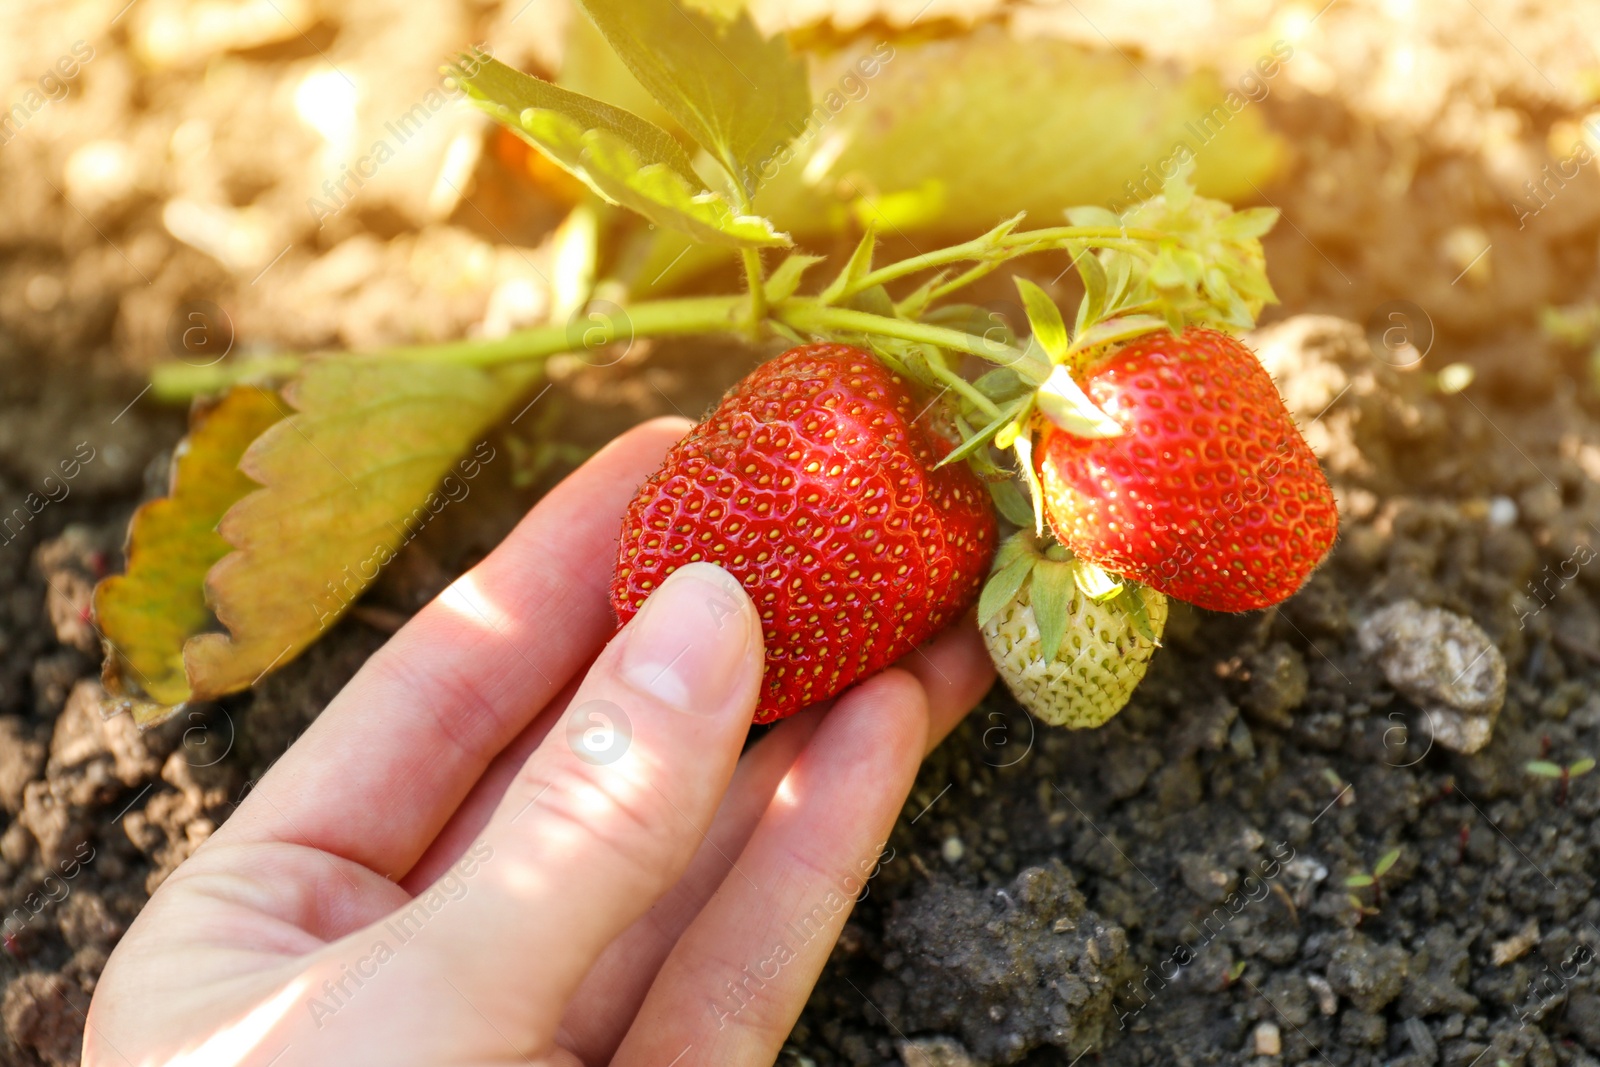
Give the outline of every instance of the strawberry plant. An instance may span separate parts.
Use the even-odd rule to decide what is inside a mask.
[[[1558,807],[1565,805],[1569,792],[1570,783],[1572,779],[1588,773],[1596,767],[1596,759],[1585,757],[1566,765],[1561,765],[1545,760],[1529,761],[1524,768],[1531,775],[1559,780],[1559,785],[1556,803]]]
[[[764,37],[743,13],[724,19],[666,0],[580,0],[595,27],[673,127],[476,55],[451,71],[477,106],[588,191],[570,232],[592,235],[596,201],[643,216],[659,233],[738,256],[745,282],[742,292],[629,301],[577,329],[558,321],[505,336],[344,356],[280,356],[229,366],[161,368],[155,379],[159,396],[223,395],[198,409],[168,497],[139,510],[130,529],[128,570],[98,587],[95,611],[107,640],[107,681],[147,724],[190,702],[240,690],[300,653],[354,601],[437,505],[441,480],[470,477],[495,454],[487,438],[537,387],[546,358],[628,339],[723,333],[786,352],[756,370],[675,448],[627,509],[611,595],[623,622],[676,566],[716,561],[744,584],[764,619],[768,670],[756,719],[767,722],[825,698],[901,656],[979,601],[978,622],[1002,676],[1023,705],[1051,722],[1079,728],[1101,724],[1126,704],[1160,641],[1170,597],[1229,612],[1269,606],[1295,592],[1334,542],[1337,523],[1331,492],[1266,374],[1237,337],[1273,299],[1260,240],[1277,219],[1274,209],[1239,210],[1194,192],[1189,165],[1176,168],[1157,194],[1123,209],[1074,207],[1056,224],[1026,228],[1020,214],[973,238],[884,263],[870,219],[849,259],[811,285],[822,262],[756,209],[758,190],[813,112],[805,62],[782,37]],[[962,296],[982,278],[1010,270],[1030,327],[1025,337],[994,330]],[[1019,271],[1019,261],[1053,257],[1052,271],[1075,269],[1083,294],[1071,313]],[[557,285],[581,307],[593,295],[592,258]]]
[[[1348,900],[1361,918],[1378,914],[1382,905],[1382,880],[1401,857],[1403,849],[1395,848],[1382,855],[1370,871],[1360,870],[1345,878],[1345,885],[1352,889],[1370,889],[1372,902],[1370,906],[1364,903],[1359,895],[1353,892],[1348,895]]]

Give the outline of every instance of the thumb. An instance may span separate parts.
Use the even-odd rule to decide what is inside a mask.
[[[763,673],[762,637],[756,609],[736,580],[716,566],[698,562],[673,572],[598,657],[562,717],[522,767],[481,837],[456,866],[387,925],[432,950],[413,953],[418,968],[432,968],[445,955],[447,970],[462,997],[519,1043],[541,1048],[554,1036],[563,1007],[602,950],[674,884],[706,837],[749,728]],[[458,882],[462,887],[431,912],[429,897]]]

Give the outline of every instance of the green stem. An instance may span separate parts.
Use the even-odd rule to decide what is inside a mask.
[[[380,349],[364,355],[485,367],[541,358],[641,338],[738,331],[747,300],[743,295],[646,301],[608,315],[595,310],[564,323],[550,323],[491,340],[468,340]],[[153,392],[162,401],[180,401],[225,389],[237,383],[289,376],[314,358],[359,358],[363,353],[328,353],[286,355],[203,367],[174,364],[157,368],[152,376]]]
[[[760,340],[763,321],[767,318],[764,272],[759,249],[751,247],[741,247],[741,256],[749,294],[749,318],[747,327],[752,342]],[[725,163],[731,182],[733,196],[740,215],[753,215],[751,192],[742,185],[736,176],[741,172],[730,163]]]
[[[747,327],[752,340],[759,340],[761,326],[767,314],[764,286],[764,275],[759,250],[752,248],[742,248],[741,252],[749,293],[749,318]]]
[[[972,354],[1001,366],[1013,368],[1025,377],[1040,383],[1047,379],[1052,369],[1047,359],[1014,346],[991,342],[958,330],[824,305],[815,298],[793,298],[772,309],[775,317],[800,332],[846,331],[931,344],[944,349]]]
[[[1044,251],[1073,242],[1104,248],[1114,248],[1154,258],[1144,243],[1171,236],[1159,230],[1107,227],[1067,227],[1048,228],[1005,235],[997,240],[987,236],[906,259],[869,272],[837,296],[842,301],[861,291],[929,269],[954,263],[988,259],[998,251]]]
[[[935,378],[962,396],[990,419],[998,419],[1002,417],[1001,409],[970,382],[951,370],[940,361],[929,359],[928,365]]]

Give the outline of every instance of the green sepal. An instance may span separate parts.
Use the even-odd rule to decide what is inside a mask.
[[[973,384],[978,391],[998,403],[1019,398],[1029,392],[1031,388],[1012,368],[995,368],[983,374]]]
[[[845,301],[843,306],[856,310],[892,319],[895,315],[894,304],[886,289],[881,285],[875,285],[853,294]]]
[[[985,585],[979,599],[977,614],[977,622],[980,627],[986,625],[1010,603],[1015,599],[1034,566],[1035,558],[1025,554],[1011,561],[1009,565],[994,572]]]
[[[1098,258],[1091,250],[1085,248],[1075,251],[1073,263],[1084,285],[1085,293],[1080,303],[1074,328],[1074,336],[1082,334],[1089,325],[1100,321],[1106,308],[1109,285],[1108,277]]]
[[[1042,657],[1047,661],[1055,659],[1065,636],[1070,618],[1072,601],[1077,591],[1072,564],[1041,560],[1032,567],[1030,593],[1030,602],[1040,635]]]
[[[1075,370],[1081,370],[1101,348],[1126,342],[1153,332],[1171,328],[1172,320],[1143,314],[1104,319],[1079,333],[1073,342],[1074,355],[1072,365]]]
[[[1123,591],[1124,587],[1122,582],[1099,566],[1081,558],[1073,559],[1074,577],[1078,587],[1084,594],[1097,603],[1103,603],[1117,598]]]
[[[949,276],[949,271],[941,271],[926,280],[915,290],[895,305],[895,313],[898,317],[910,320],[920,319],[932,300],[935,290],[946,282]]]
[[[1052,362],[1059,363],[1065,359],[1069,349],[1070,339],[1059,308],[1043,289],[1028,279],[1017,276],[1014,280],[1031,327],[1033,336],[1048,355]]]
[[[1049,378],[1036,392],[1036,401],[1039,411],[1063,431],[1082,438],[1100,439],[1121,436],[1125,431],[1119,423],[1095,404],[1073,378],[1067,366],[1057,364]]]
[[[1028,501],[1013,479],[1008,479],[989,483],[988,488],[992,499],[1001,516],[1014,525],[1025,528],[1031,527],[1034,522],[1034,516]]]
[[[934,469],[938,469],[953,463],[965,460],[977,453],[991,442],[999,431],[1012,419],[1022,402],[1018,400],[1004,410],[988,424],[965,438],[960,445],[945,456],[937,463]]]
[[[844,268],[820,295],[820,301],[826,305],[837,303],[843,294],[871,271],[876,242],[876,227],[869,224]]]
[[[1013,450],[1017,453],[1023,478],[1029,490],[1033,515],[1032,527],[1036,536],[1042,536],[1045,524],[1044,519],[1043,490],[1034,468],[1032,435],[1028,433],[1021,433],[1012,444]]]
[[[1136,631],[1146,640],[1159,647],[1160,642],[1151,623],[1143,589],[1133,584],[1126,584],[1117,599],[1119,605],[1131,620]]]
[[[771,303],[778,303],[794,295],[798,290],[806,270],[826,258],[797,252],[788,255],[767,280],[764,289],[767,301]]]

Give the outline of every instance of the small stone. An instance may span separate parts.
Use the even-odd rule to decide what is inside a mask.
[[[1439,1054],[1437,1044],[1427,1026],[1421,1019],[1413,1017],[1408,1019],[1402,1024],[1402,1028],[1416,1053],[1424,1062],[1431,1065],[1437,1063]]]
[[[1380,609],[1362,622],[1357,635],[1363,652],[1376,660],[1389,683],[1418,706],[1428,717],[1432,738],[1447,748],[1470,755],[1487,745],[1506,695],[1506,668],[1503,656],[1475,621],[1443,609],[1426,607],[1409,598]]]
[[[898,1048],[900,1058],[905,1067],[977,1067],[976,1063],[961,1043],[953,1038],[945,1036],[932,1036],[899,1041]]]
[[[1278,1057],[1281,1053],[1282,1048],[1280,1028],[1272,1022],[1264,1021],[1258,1024],[1254,1032],[1254,1040],[1255,1054],[1259,1056]]]
[[[0,716],[0,807],[13,816],[21,810],[24,787],[40,775],[45,764],[46,749],[42,742],[35,739],[26,721],[17,716]]]
[[[1540,933],[1539,921],[1535,918],[1529,920],[1517,933],[1508,938],[1495,942],[1492,947],[1492,961],[1496,967],[1502,967],[1526,955],[1539,941]]]
[[[1330,1017],[1338,1011],[1338,998],[1328,981],[1319,975],[1311,974],[1306,977],[1307,984],[1316,996],[1319,1010],[1322,1015]]]
[[[1354,1003],[1357,1013],[1366,1016],[1376,1016],[1402,992],[1408,972],[1408,959],[1405,952],[1397,946],[1375,942],[1361,934],[1356,933],[1333,949],[1326,978],[1330,987]],[[1364,1019],[1358,1021],[1364,1033],[1373,1025]]]
[[[1056,920],[1052,928],[1054,933],[1060,934],[1072,932],[1076,928],[1073,920],[1064,917]]]
[[[1519,509],[1515,501],[1505,495],[1497,495],[1490,499],[1487,512],[1487,521],[1490,526],[1498,528],[1506,528],[1515,524],[1519,516]]]
[[[1293,723],[1293,713],[1305,700],[1309,690],[1309,673],[1299,652],[1284,642],[1276,642],[1252,657],[1249,666],[1250,680],[1241,700],[1243,710],[1252,720],[1282,729],[1288,729]]]
[[[953,864],[959,862],[965,854],[965,846],[960,837],[953,835],[945,839],[941,847],[941,855],[946,862]]]

